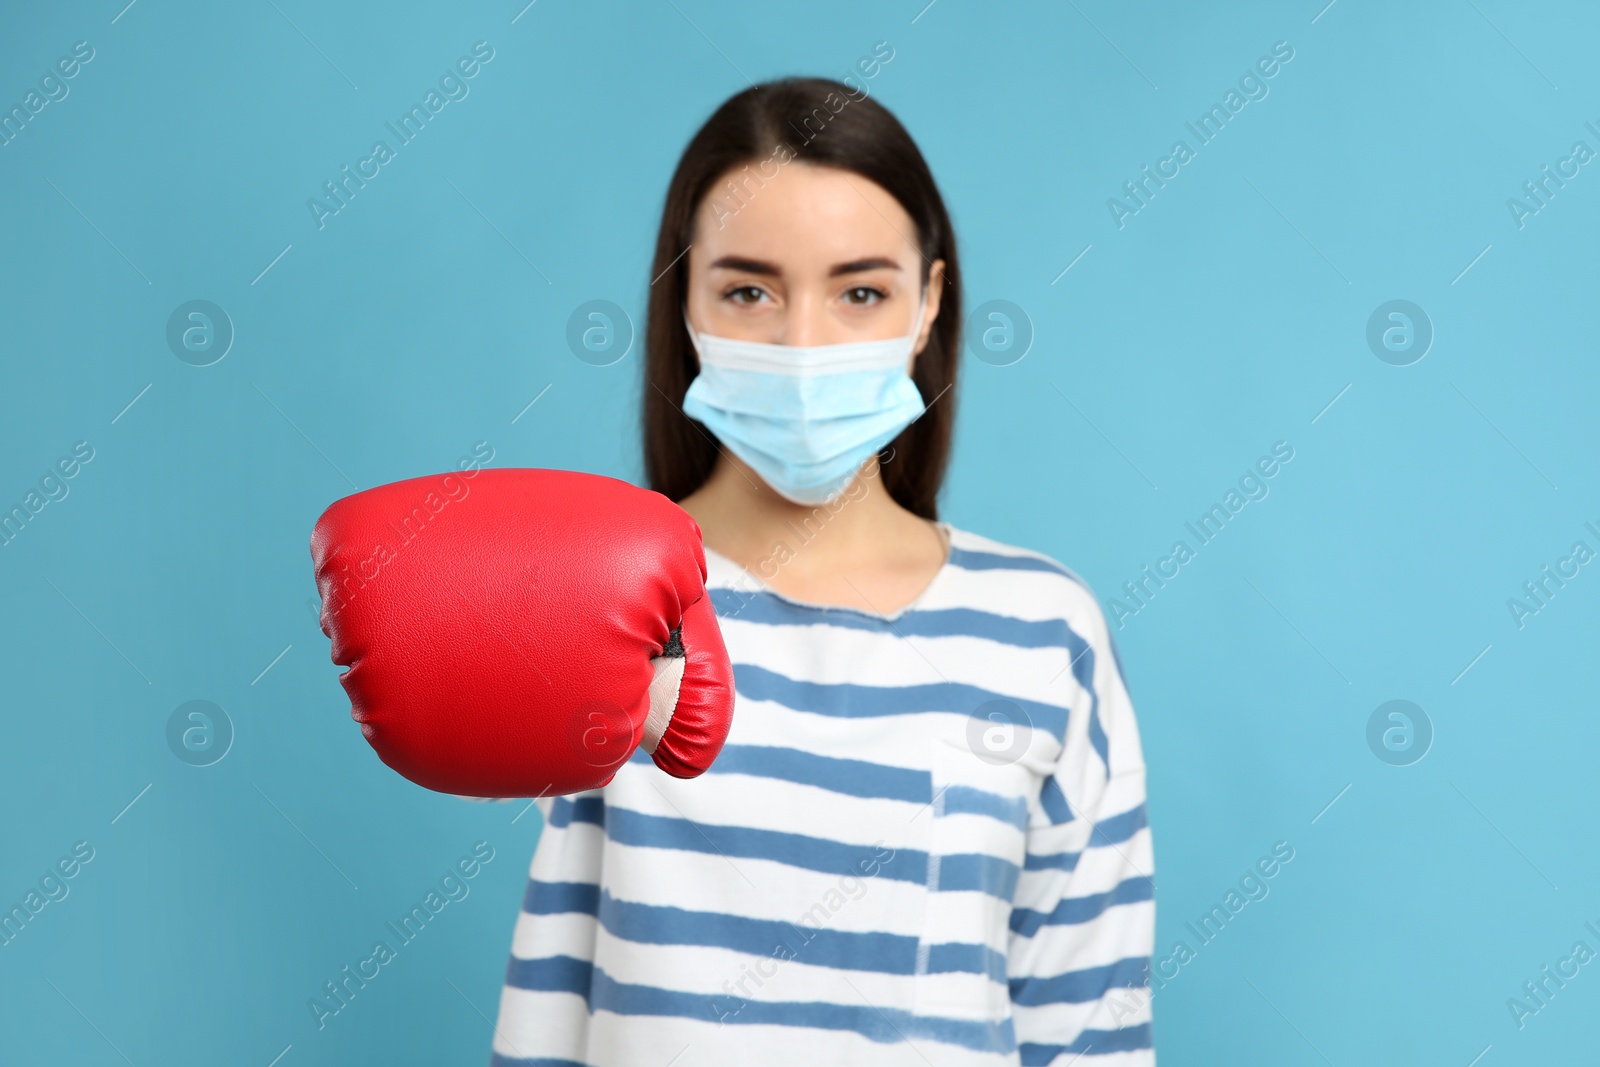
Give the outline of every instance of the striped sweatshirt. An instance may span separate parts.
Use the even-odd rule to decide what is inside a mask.
[[[708,585],[733,665],[737,699],[729,739],[709,771],[695,780],[672,779],[637,752],[603,789],[537,801],[545,819],[514,934],[493,1044],[492,1067],[651,1067],[843,1065],[1147,1067],[1154,1064],[1148,983],[1154,930],[1153,867],[1140,742],[1116,647],[1096,598],[1080,577],[1050,558],[945,525],[951,553],[915,602],[890,616],[800,601],[776,592],[729,559],[707,550]]]

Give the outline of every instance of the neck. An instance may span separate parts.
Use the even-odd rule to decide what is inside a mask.
[[[742,563],[792,553],[798,557],[802,548],[814,564],[825,565],[872,555],[910,519],[918,521],[893,500],[883,485],[874,455],[841,494],[830,503],[812,506],[793,503],[770,488],[743,461],[724,453],[705,485],[681,503],[700,524],[708,546]]]

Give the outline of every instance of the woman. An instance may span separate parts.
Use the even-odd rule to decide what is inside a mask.
[[[951,226],[926,163],[902,126],[880,105],[831,80],[791,79],[753,88],[726,101],[687,146],[668,191],[650,292],[643,430],[650,483],[692,514],[704,533],[709,586],[734,666],[737,703],[728,743],[707,775],[687,782],[665,776],[639,754],[603,789],[539,802],[546,818],[514,940],[494,1045],[494,1064],[721,1065],[727,1064],[1153,1064],[1147,990],[1154,915],[1141,745],[1113,643],[1093,593],[1054,560],[937,522],[935,503],[951,443],[960,319],[960,274]]]

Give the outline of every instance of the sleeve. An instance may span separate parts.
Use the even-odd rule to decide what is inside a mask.
[[[586,1063],[595,955],[600,918],[605,813],[604,790],[536,800],[545,820],[534,853],[521,910],[517,916],[493,1040],[492,1067],[514,1067],[521,1064]]]
[[[1062,1067],[1079,1062],[1115,1067],[1154,1067],[1151,1019],[1150,963],[1154,941],[1153,851],[1146,815],[1145,770],[1139,736],[1118,653],[1100,608],[1090,598],[1089,608],[1068,624],[1068,661],[1054,685],[1063,687],[1069,713],[1062,753],[1030,807],[1024,868],[1014,900],[1008,947],[1008,975],[1016,1037],[1023,1067]]]

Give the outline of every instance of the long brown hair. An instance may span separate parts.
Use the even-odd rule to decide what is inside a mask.
[[[642,396],[644,461],[649,486],[677,502],[703,485],[710,475],[719,453],[709,431],[680,410],[684,396],[699,367],[681,315],[687,289],[686,252],[692,240],[696,213],[712,182],[732,169],[773,160],[833,167],[862,175],[890,193],[913,220],[922,260],[922,286],[927,287],[931,262],[944,259],[942,306],[911,375],[929,409],[879,453],[882,482],[895,501],[921,518],[937,519],[937,497],[948,463],[955,411],[954,392],[961,331],[961,278],[954,233],[933,176],[914,141],[893,114],[863,92],[827,78],[788,78],[758,85],[734,95],[721,105],[687,144],[668,188],[655,251],[645,337],[646,381]],[[760,173],[749,173],[748,182],[761,183]]]

